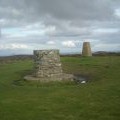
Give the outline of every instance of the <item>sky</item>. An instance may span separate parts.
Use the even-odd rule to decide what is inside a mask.
[[[83,42],[91,42],[91,48],[93,52],[98,51],[120,51],[120,0],[0,0],[0,55],[4,55],[27,54],[33,54],[33,50],[52,49],[59,49],[61,53],[81,53],[82,47]]]

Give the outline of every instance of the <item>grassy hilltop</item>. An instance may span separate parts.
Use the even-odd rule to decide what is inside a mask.
[[[86,58],[78,57],[61,57],[61,61],[63,66],[63,70],[67,73],[78,74],[86,76],[89,81],[85,84],[78,84],[73,82],[65,83],[55,82],[45,83],[47,84],[36,82],[28,82],[23,80],[23,76],[30,73],[33,67],[33,62],[29,59],[16,61],[8,63],[0,63],[0,120],[119,120],[120,118],[120,56],[98,56],[94,57],[84,57]]]

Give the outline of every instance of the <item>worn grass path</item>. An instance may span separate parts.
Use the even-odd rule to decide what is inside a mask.
[[[6,64],[0,64],[0,120],[119,120],[120,118],[120,57],[115,57],[110,56],[108,57],[93,57],[89,58],[71,57],[65,57],[61,58],[63,65],[63,70],[67,73],[80,74],[84,75],[89,76],[90,81],[86,84],[67,83],[63,83],[53,82],[47,84],[26,82],[22,79],[24,75],[30,73],[33,64],[32,61],[19,61],[14,63]]]

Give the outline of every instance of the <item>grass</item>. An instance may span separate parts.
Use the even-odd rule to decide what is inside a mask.
[[[68,73],[79,74],[84,75],[89,77],[90,81],[86,84],[66,83],[55,82],[45,83],[47,84],[27,82],[23,80],[23,76],[31,72],[33,64],[32,61],[28,60],[24,61],[20,61],[8,64],[0,64],[0,120],[58,120],[119,120],[120,118],[120,61],[120,57],[114,56],[104,57],[65,57],[61,58],[62,63],[64,72]]]

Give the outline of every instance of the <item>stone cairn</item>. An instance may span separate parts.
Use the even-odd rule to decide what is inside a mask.
[[[92,56],[91,47],[90,46],[90,42],[85,42],[83,43],[82,56]]]
[[[33,72],[34,71],[32,75],[28,75],[24,77],[27,80],[38,80],[43,82],[54,81],[70,80],[72,81],[73,79],[73,75],[71,74],[67,74],[63,73],[62,69],[62,65],[60,61],[59,50],[34,50],[34,68]]]

